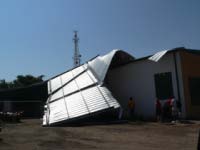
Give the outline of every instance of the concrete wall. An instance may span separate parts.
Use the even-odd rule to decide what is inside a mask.
[[[109,89],[113,92],[114,96],[118,99],[123,108],[127,108],[127,103],[130,96],[132,96],[136,103],[136,108],[135,113],[140,116],[142,116],[146,118],[154,118],[155,116],[155,105],[156,95],[154,79],[154,74],[158,73],[171,72],[172,74],[173,90],[175,98],[178,99],[177,84],[175,66],[174,57],[173,53],[168,53],[162,58],[158,62],[154,62],[147,59],[136,61],[132,63],[128,64],[112,70],[108,72],[107,78],[107,82]],[[178,74],[182,73],[181,72],[180,62],[180,58],[178,53],[176,53]],[[183,92],[181,92],[179,96],[183,97]],[[179,77],[179,82],[183,81],[182,80],[180,76]]]

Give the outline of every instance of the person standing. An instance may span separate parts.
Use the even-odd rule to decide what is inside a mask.
[[[128,103],[129,116],[132,120],[134,118],[135,106],[135,102],[132,97],[130,97]]]
[[[181,102],[182,101],[178,100],[176,101],[176,105],[178,113],[177,117],[179,117],[176,119],[180,120],[181,118],[181,114],[182,110],[181,112],[182,106]]]
[[[172,117],[172,121],[175,122],[176,122],[178,114],[177,110],[176,101],[174,97],[171,99],[171,107]]]
[[[161,104],[158,98],[156,101],[156,117],[157,121],[161,121],[161,117],[162,109]]]

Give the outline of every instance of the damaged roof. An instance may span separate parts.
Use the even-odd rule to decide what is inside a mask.
[[[147,56],[139,58],[136,59],[129,63],[134,63],[134,62],[147,59],[152,60],[156,62],[160,59],[166,54],[168,53],[183,52],[189,53],[197,55],[200,55],[200,50],[188,49],[184,47],[178,47],[176,48],[165,50],[160,51],[152,55]]]
[[[53,78],[48,81],[48,99],[46,105],[46,110],[43,119],[43,125],[49,125],[58,124],[64,122],[71,122],[80,118],[87,117],[94,115],[98,112],[107,111],[111,111],[112,109],[116,109],[120,107],[120,105],[109,90],[104,84],[104,80],[108,70],[120,65],[127,63],[134,60],[134,57],[121,50],[114,50],[106,55],[97,57],[80,66]]]

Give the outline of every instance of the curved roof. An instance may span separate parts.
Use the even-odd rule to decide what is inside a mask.
[[[99,81],[103,82],[105,78],[107,72],[109,68],[118,67],[116,66],[122,65],[126,63],[130,62],[135,59],[134,58],[134,57],[125,52],[121,50],[114,50],[109,53],[103,56],[99,56],[92,60],[88,62],[89,67],[93,72],[99,80]]]

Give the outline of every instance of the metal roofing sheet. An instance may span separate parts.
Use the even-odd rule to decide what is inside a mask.
[[[165,50],[158,52],[152,56],[147,59],[157,62],[166,54],[168,50]]]
[[[71,70],[67,72],[49,80],[48,85],[49,97],[47,101],[46,110],[43,118],[43,125],[49,125],[63,121],[66,121],[84,116],[88,116],[96,112],[104,110],[109,110],[109,108],[115,109],[120,106],[116,99],[112,95],[112,94],[102,83],[105,77],[113,58],[117,52],[117,50],[115,50],[104,56],[98,57],[81,66]]]

